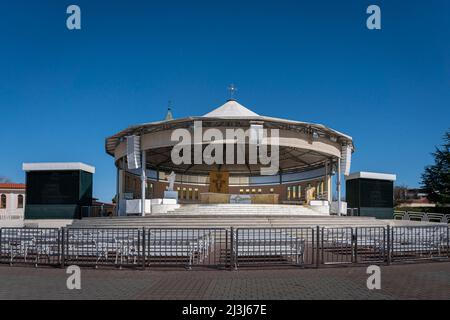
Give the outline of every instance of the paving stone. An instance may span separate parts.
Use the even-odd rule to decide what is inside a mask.
[[[177,299],[207,300],[228,299],[232,300],[259,299],[346,299],[350,300],[371,299],[450,299],[450,262],[381,266],[381,290],[368,290],[366,286],[366,267],[336,267],[313,269],[241,269],[237,271],[203,269],[185,270],[154,270],[82,269],[82,290],[67,290],[66,285],[67,274],[64,269],[50,268],[38,268],[0,265],[0,299],[162,299],[166,300]]]

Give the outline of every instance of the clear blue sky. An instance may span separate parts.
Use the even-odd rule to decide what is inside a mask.
[[[239,89],[237,97],[242,104],[260,114],[324,124],[352,136],[356,145],[352,170],[389,172],[398,174],[398,182],[417,187],[423,167],[432,162],[431,153],[450,124],[450,0],[414,1],[393,0],[387,1],[283,1],[150,1],[38,0],[5,0],[0,2],[0,174],[18,182],[24,181],[22,162],[57,161],[81,161],[95,166],[94,195],[109,202],[115,191],[115,171],[112,158],[104,152],[104,138],[130,125],[163,119],[169,99],[173,101],[174,117],[201,115],[222,104],[227,97],[226,86],[233,82]],[[379,4],[382,11],[382,31],[371,31],[366,28],[366,7],[371,4]],[[66,9],[69,4],[78,4],[82,11],[82,31],[69,31],[66,27]]]

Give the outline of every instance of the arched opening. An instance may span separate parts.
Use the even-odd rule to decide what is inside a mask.
[[[24,206],[24,199],[23,195],[18,195],[18,199],[17,208],[23,208]]]
[[[7,199],[5,194],[2,194],[0,197],[0,209],[6,209],[7,203]]]

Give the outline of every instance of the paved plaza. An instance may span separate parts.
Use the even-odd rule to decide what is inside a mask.
[[[233,271],[204,269],[198,270],[137,270],[95,269],[84,268],[81,272],[81,290],[68,290],[66,286],[67,275],[64,269],[0,266],[0,299],[209,299],[254,300],[263,299],[450,299],[450,262],[381,266],[381,290],[368,290],[366,286],[366,267],[335,267],[315,269],[258,269]]]

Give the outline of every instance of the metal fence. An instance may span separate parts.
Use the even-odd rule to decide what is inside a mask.
[[[379,263],[388,262],[388,249],[389,245],[388,228],[382,227],[359,227],[353,229],[354,244],[355,248],[354,263]]]
[[[321,229],[321,240],[320,244],[321,260],[321,264],[341,264],[364,263],[378,263],[386,261],[387,243],[386,227],[358,227],[354,228],[348,227],[341,227],[327,228],[325,227]]]
[[[149,268],[160,266],[180,266],[190,269],[197,266],[235,269],[251,266],[285,265],[303,267],[318,267],[328,265],[381,264],[412,262],[420,260],[441,260],[450,258],[450,249],[449,228],[444,225],[432,225],[428,226],[376,227],[324,227],[248,228],[72,228],[53,229],[49,228],[0,228],[0,263],[62,266],[72,264],[95,267],[103,266]]]
[[[136,228],[67,228],[63,234],[63,251],[64,255],[63,260],[63,264],[74,264],[91,266],[108,265],[123,267],[124,266],[142,266],[144,262],[144,244],[143,236],[144,230]]]
[[[225,267],[230,264],[229,243],[229,237],[230,230],[218,228],[150,228],[146,234],[146,265],[151,266],[170,265],[183,266],[189,269],[193,266],[208,266]]]
[[[41,264],[50,265],[58,265],[61,261],[61,233],[60,229],[44,228],[2,228],[0,231],[0,262],[12,264],[17,263],[33,264],[37,266]]]
[[[416,226],[412,227],[393,227],[391,230],[389,255],[392,262],[410,260],[428,260],[449,258],[449,228],[442,226]]]
[[[322,227],[320,234],[320,240],[321,264],[344,264],[353,262],[353,235],[352,228],[348,227],[340,227],[328,228]]]
[[[400,227],[360,227],[350,228],[346,227],[332,228],[321,228],[320,245],[318,248],[321,254],[320,264],[344,264],[367,263],[387,263],[403,261],[448,259],[450,256],[449,233],[449,228],[445,226],[404,226]]]
[[[422,212],[408,211],[394,211],[393,219],[398,220],[402,220],[423,221],[432,222],[445,223],[449,224],[450,222],[450,214]]]
[[[272,265],[287,264],[299,266],[311,265],[314,263],[315,241],[314,228],[238,228],[232,233],[233,237],[232,245],[233,257],[232,263],[234,268],[252,265]]]

